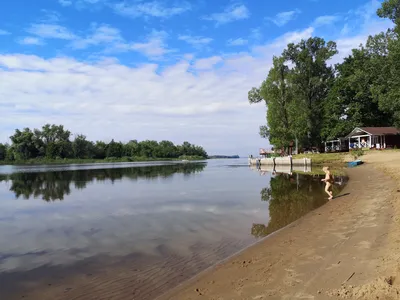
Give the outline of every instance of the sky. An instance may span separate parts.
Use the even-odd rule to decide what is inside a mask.
[[[376,10],[380,5],[380,0],[288,0],[284,1],[260,0],[234,1],[226,0],[39,0],[7,0],[1,2],[0,17],[0,142],[7,142],[16,128],[39,128],[46,123],[62,124],[74,134],[84,134],[91,140],[117,141],[142,140],[170,140],[179,144],[184,141],[203,146],[209,154],[237,154],[245,156],[258,153],[258,149],[270,147],[268,141],[259,137],[259,126],[266,123],[264,103],[249,105],[247,92],[253,87],[258,87],[268,74],[274,55],[279,55],[288,43],[315,36],[337,42],[339,53],[330,63],[337,63],[351,53],[351,49],[365,42],[367,37],[391,27],[391,22],[376,17]]]

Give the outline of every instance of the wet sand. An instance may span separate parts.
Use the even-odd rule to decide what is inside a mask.
[[[399,268],[400,250],[400,152],[387,151],[385,152],[372,152],[362,158],[367,164],[347,170],[351,180],[340,196],[261,242],[229,260],[216,266],[157,299],[161,300],[171,299],[176,300],[212,299],[217,300],[248,299],[400,299],[400,272]]]

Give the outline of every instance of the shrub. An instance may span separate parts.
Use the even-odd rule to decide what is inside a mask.
[[[355,160],[364,155],[364,149],[363,151],[360,147],[360,149],[356,149],[351,151],[351,154]]]

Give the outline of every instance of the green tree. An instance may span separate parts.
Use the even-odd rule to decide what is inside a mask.
[[[375,84],[373,90],[375,95],[378,99],[379,103],[381,109],[389,113],[393,113],[394,121],[396,126],[400,127],[400,41],[399,37],[400,31],[400,0],[384,0],[381,7],[377,12],[378,16],[382,18],[389,18],[395,25],[394,30],[390,34],[387,44],[388,51],[385,56],[386,58],[386,64],[383,65],[385,72],[381,72],[382,79],[379,84]]]
[[[392,126],[392,120],[391,115],[380,110],[379,104],[372,91],[372,86],[381,80],[381,70],[376,69],[382,67],[379,63],[382,54],[377,53],[377,49],[373,49],[371,40],[381,38],[381,34],[376,37],[370,37],[370,41],[366,46],[359,49],[353,49],[352,55],[344,59],[343,63],[336,65],[336,71],[337,75],[333,86],[329,92],[327,99],[324,103],[324,123],[321,135],[326,140],[344,136],[356,127],[367,126]]]
[[[332,67],[328,65],[327,61],[331,59],[337,52],[335,43],[330,40],[327,44],[324,39],[317,37],[313,37],[296,44],[290,43],[283,52],[285,59],[293,65],[290,77],[290,86],[293,96],[297,102],[303,103],[306,107],[307,135],[306,139],[308,146],[318,146],[321,142],[321,131],[323,120],[323,102],[326,98],[330,88],[334,80],[334,71]]]
[[[4,144],[0,143],[0,160],[5,160],[7,155],[7,146]]]
[[[75,138],[72,144],[73,154],[75,158],[81,158],[79,159],[87,158],[91,158],[94,154],[92,150],[92,146],[91,142],[87,141],[85,135],[80,134],[75,137]]]
[[[118,143],[116,142],[112,139],[110,143],[107,145],[106,156],[109,157],[121,158],[123,155],[123,147],[122,143]]]
[[[296,138],[303,136],[306,132],[306,113],[305,106],[301,101],[296,101],[291,86],[291,71],[285,63],[285,57],[273,57],[273,66],[270,70],[267,79],[261,85],[260,89],[254,88],[249,91],[248,98],[250,103],[257,103],[264,100],[267,107],[267,126],[260,126],[260,133],[261,136],[269,139],[270,143],[279,148],[287,146],[292,141]]]
[[[12,146],[13,158],[16,160],[25,160],[39,156],[39,150],[36,146],[34,133],[28,128],[25,128],[21,131],[16,129],[14,134],[10,138],[13,144]]]

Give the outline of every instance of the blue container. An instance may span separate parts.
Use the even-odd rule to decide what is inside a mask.
[[[359,160],[354,160],[356,161],[348,162],[348,167],[353,167],[363,164],[363,161]]]

